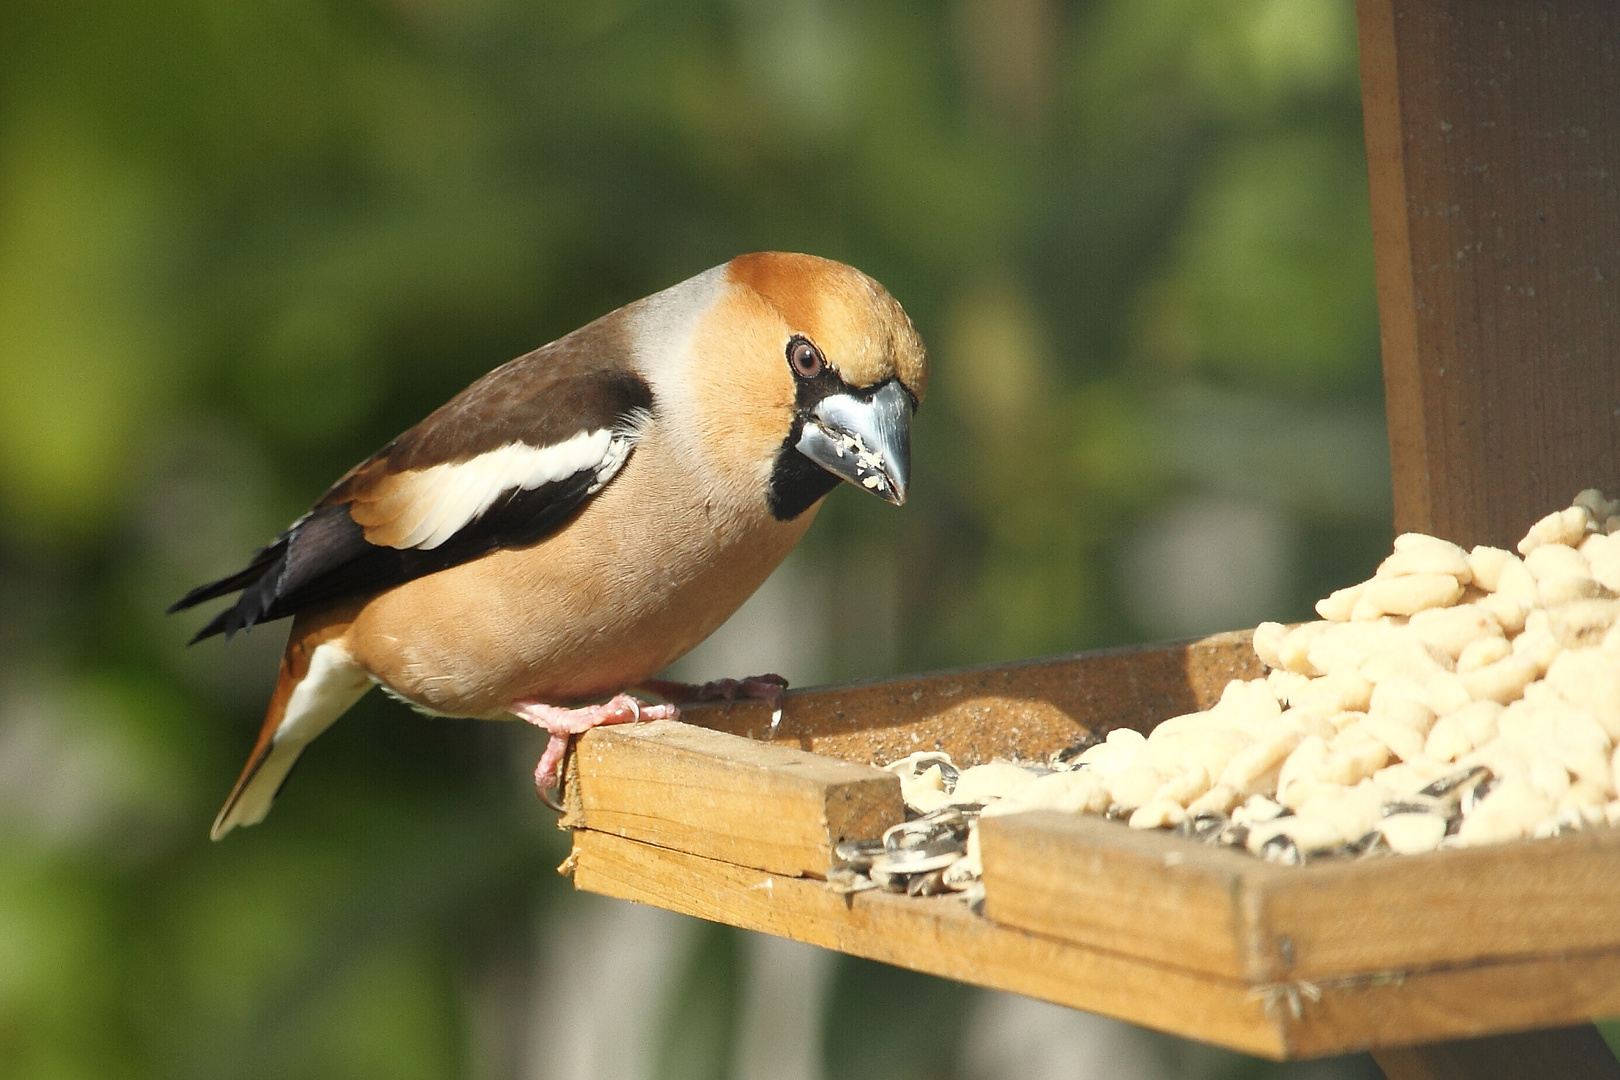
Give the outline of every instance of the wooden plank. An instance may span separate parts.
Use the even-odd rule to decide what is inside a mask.
[[[1002,927],[976,915],[955,897],[911,898],[873,891],[843,897],[818,881],[778,876],[589,831],[574,833],[574,884],[584,890],[655,905],[701,918],[768,933],[981,986],[1014,991],[1274,1058],[1285,1052],[1275,1008],[1268,1014],[1264,998],[1245,986]]]
[[[1407,972],[1403,977],[1367,977],[1332,981],[1255,984],[1230,980],[999,925],[948,898],[914,899],[871,891],[842,897],[818,881],[774,875],[590,831],[575,832],[575,887],[805,942],[974,984],[1023,994],[1271,1058],[1312,1057],[1558,1025],[1620,1013],[1620,950],[1534,957]]]
[[[561,823],[564,827],[592,829],[781,874],[824,877],[832,860],[832,846],[845,839],[872,837],[905,818],[897,777],[885,771],[671,721],[598,728],[577,739],[567,787],[568,813]]]
[[[1270,981],[1276,975],[1248,954],[1255,940],[1252,879],[1283,870],[1237,852],[1195,844],[1158,831],[1146,832],[1086,815],[1041,812],[980,819],[979,838],[984,867],[985,915],[997,923],[1164,964],[1171,964],[1236,981]]]
[[[1240,852],[1210,848],[1162,832],[1133,830],[1099,819],[1051,812],[985,819],[980,824],[987,916],[1007,925],[1226,977],[1255,981],[1312,981],[1391,975],[1415,969],[1503,958],[1620,948],[1620,830],[1602,828],[1550,839],[1371,860],[1322,862],[1302,867],[1271,866]]]
[[[1401,978],[1282,984],[1281,990],[1300,993],[1301,1015],[1287,1036],[1291,1055],[1304,1056],[1420,1044],[1567,1025],[1596,1017],[1614,1015],[1620,1008],[1620,951],[1542,956],[1412,972]]]
[[[1124,726],[1145,732],[1164,718],[1209,707],[1232,678],[1258,678],[1264,671],[1252,648],[1252,632],[1243,630],[1182,642],[1104,650],[1007,664],[976,667],[845,686],[788,692],[776,741],[844,760],[883,764],[922,748],[946,750],[960,763],[973,764],[1000,758],[1038,758],[1069,745],[1086,732]],[[761,702],[741,702],[684,709],[686,722],[762,740],[769,731],[769,709]]]
[[[1596,1029],[1590,1024],[1575,1027],[1372,1052],[1388,1080],[1542,1080],[1553,1076],[1563,1080],[1620,1080],[1620,1064]]]
[[[1257,940],[1251,951],[1281,977],[1306,980],[1519,956],[1587,952],[1620,948],[1620,829],[1595,828],[1561,837],[1366,861],[1286,868],[1262,881],[1254,903]]]
[[[1620,5],[1608,0],[1358,0],[1362,80],[1397,529],[1431,532],[1464,544],[1511,545],[1530,523],[1588,486],[1620,491],[1620,383],[1613,362],[1620,349]]]

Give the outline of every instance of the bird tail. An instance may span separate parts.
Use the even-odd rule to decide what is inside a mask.
[[[304,748],[365,694],[374,683],[368,673],[353,661],[341,640],[350,620],[307,620],[296,619],[280,667],[280,672],[259,736],[243,771],[212,826],[210,837],[217,841],[237,826],[261,822]]]
[[[195,644],[217,634],[224,634],[229,641],[237,631],[248,628],[265,619],[275,601],[278,584],[286,569],[291,538],[302,520],[269,545],[259,550],[245,568],[218,580],[195,588],[166,609],[167,615],[188,609],[206,601],[240,591],[241,595],[234,603],[217,613],[188,643]]]

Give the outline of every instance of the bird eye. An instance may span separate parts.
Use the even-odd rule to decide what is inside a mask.
[[[814,379],[822,370],[823,358],[816,346],[802,337],[794,337],[789,343],[787,349],[787,358],[796,375],[804,379]]]

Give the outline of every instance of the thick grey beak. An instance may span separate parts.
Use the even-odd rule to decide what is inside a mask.
[[[805,424],[795,449],[829,472],[898,506],[905,501],[909,479],[909,431],[913,408],[911,399],[896,380],[885,383],[867,402],[846,393],[829,396],[815,406]]]

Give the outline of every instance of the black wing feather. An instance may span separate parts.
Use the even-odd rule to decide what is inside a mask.
[[[256,555],[249,567],[214,583],[195,589],[170,609],[175,612],[240,588],[242,594],[201,629],[191,643],[222,633],[228,640],[240,630],[354,596],[377,592],[470,560],[495,549],[527,546],[547,537],[581,509],[595,482],[595,472],[587,470],[531,490],[514,490],[440,546],[431,550],[394,548],[370,544],[343,504],[321,507],[302,519]]]

